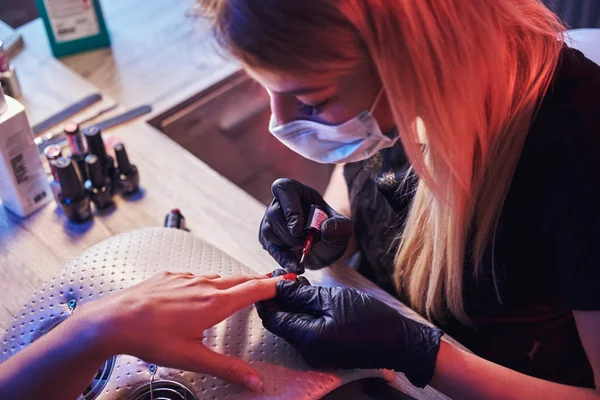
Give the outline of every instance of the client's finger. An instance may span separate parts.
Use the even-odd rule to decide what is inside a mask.
[[[249,281],[256,280],[267,279],[267,275],[233,275],[229,276],[222,277],[212,280],[211,284],[212,284],[218,289],[222,290],[230,288]]]
[[[196,371],[209,374],[231,383],[248,389],[255,392],[260,392],[262,389],[262,380],[257,371],[246,362],[239,359],[214,352],[201,345],[196,352],[197,366]]]
[[[178,275],[183,278],[202,278],[210,280],[218,278],[222,277],[221,276],[217,274],[208,274],[198,275],[188,271],[184,272],[176,273],[176,275]]]
[[[217,310],[218,316],[223,319],[241,309],[251,305],[259,301],[273,298],[276,294],[276,283],[284,278],[282,277],[271,278],[255,280],[251,280],[232,287],[223,291],[222,295],[227,298],[223,307]]]

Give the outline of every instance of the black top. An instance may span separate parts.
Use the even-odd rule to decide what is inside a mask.
[[[465,265],[464,294],[466,311],[473,322],[473,326],[466,326],[451,318],[445,322],[434,321],[452,336],[480,356],[515,370],[545,379],[572,385],[593,387],[593,373],[580,342],[571,310],[600,310],[600,262],[596,253],[600,245],[600,68],[578,51],[564,48],[556,75],[530,130],[501,214],[493,253],[490,245],[485,253],[483,278],[477,282],[472,278],[471,266]],[[394,147],[384,150],[369,160],[346,165],[345,176],[349,187],[352,215],[356,228],[357,242],[362,255],[359,271],[390,292],[396,294],[393,284],[393,260],[397,244],[394,240],[403,226],[416,178],[411,177],[406,185],[402,183],[409,166],[401,144],[397,143]],[[501,303],[498,299],[492,277],[492,256],[494,260]]]

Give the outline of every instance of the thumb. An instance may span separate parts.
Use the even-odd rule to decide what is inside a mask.
[[[292,236],[297,237],[301,237],[304,226],[304,209],[302,201],[302,197],[303,185],[293,179],[281,178],[274,181],[271,188],[274,197],[280,205],[282,211],[287,223],[287,227]]]
[[[335,215],[335,216],[324,221],[321,227],[321,236],[323,241],[334,244],[345,244],[353,234],[353,224],[350,219],[342,215]]]
[[[199,372],[210,374],[230,383],[246,388],[254,392],[262,392],[262,379],[258,372],[246,362],[240,359],[231,356],[227,356],[213,351],[201,345],[198,350],[197,360],[198,360],[197,368]]]

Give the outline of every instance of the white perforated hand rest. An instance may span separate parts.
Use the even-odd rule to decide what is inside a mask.
[[[139,230],[113,237],[94,246],[67,264],[60,273],[44,285],[23,308],[3,337],[0,361],[4,361],[44,334],[58,323],[69,316],[69,301],[75,300],[80,304],[133,285],[162,270],[201,274],[216,273],[222,275],[249,274],[254,272],[214,247],[186,232],[173,229],[158,228]],[[378,370],[354,370],[327,372],[311,371],[293,347],[264,329],[253,306],[239,312],[205,332],[204,343],[213,350],[249,361],[262,374],[264,381],[264,394],[252,394],[214,377],[157,366],[153,387],[161,387],[161,380],[174,381],[189,389],[198,399],[235,399],[242,398],[265,399],[317,399],[349,381],[370,377],[390,377],[388,373]],[[104,378],[99,374],[94,382],[99,399],[149,399],[149,396],[138,396],[150,381],[149,364],[134,357],[121,355],[116,358],[111,375],[106,370]],[[176,386],[165,387],[162,399],[187,399]],[[105,388],[101,384],[107,375],[108,379]]]

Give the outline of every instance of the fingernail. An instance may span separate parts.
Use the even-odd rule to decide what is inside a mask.
[[[295,281],[297,278],[297,274],[293,273],[288,273],[284,275],[283,274],[283,279],[286,280],[291,281]]]
[[[261,392],[262,390],[262,382],[260,378],[254,375],[250,374],[249,374],[244,377],[244,381],[243,382],[245,386],[255,392]]]
[[[269,278],[271,278],[273,275],[273,273],[268,273],[265,275]]]

